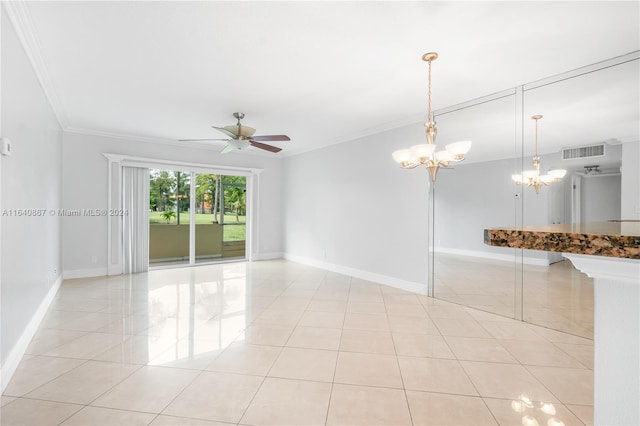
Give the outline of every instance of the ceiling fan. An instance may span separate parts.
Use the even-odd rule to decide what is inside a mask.
[[[253,136],[256,129],[240,124],[245,115],[241,112],[234,112],[233,115],[237,120],[237,124],[220,127],[213,126],[211,127],[227,135],[230,139],[188,139],[179,141],[211,141],[222,140],[227,141],[227,146],[221,152],[221,154],[226,154],[236,149],[240,150],[250,146],[276,153],[283,149],[263,143],[261,141],[290,141],[289,137],[285,135],[271,135]]]

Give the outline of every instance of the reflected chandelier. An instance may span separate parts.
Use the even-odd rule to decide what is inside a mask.
[[[422,59],[429,63],[428,74],[428,110],[426,126],[426,144],[414,145],[407,149],[403,149],[393,152],[392,157],[403,168],[412,169],[420,165],[426,166],[429,171],[431,177],[431,181],[435,183],[438,170],[449,166],[450,162],[460,161],[464,160],[464,155],[468,152],[471,147],[472,141],[464,141],[456,142],[446,145],[445,150],[436,151],[435,141],[437,134],[436,124],[434,121],[431,106],[431,81],[432,61],[438,58],[438,54],[434,52],[423,54]]]
[[[559,182],[565,175],[567,171],[563,169],[558,169],[550,170],[546,175],[540,175],[539,169],[540,167],[540,158],[538,154],[538,121],[544,116],[540,115],[535,115],[531,117],[535,122],[535,154],[532,162],[534,169],[523,171],[521,175],[517,174],[512,175],[512,178],[516,185],[526,184],[528,187],[533,186],[537,195],[542,186],[548,186],[553,182]]]

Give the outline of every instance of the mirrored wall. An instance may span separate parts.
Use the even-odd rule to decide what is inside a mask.
[[[593,338],[593,284],[591,279],[578,271],[558,253],[501,248],[483,245],[484,228],[608,221],[624,219],[620,206],[625,196],[623,180],[624,167],[639,167],[640,159],[623,157],[625,144],[640,144],[639,53],[626,55],[436,112],[440,144],[461,140],[474,140],[465,162],[440,171],[433,189],[433,295],[438,298],[588,338]],[[535,188],[516,184],[511,177],[531,168],[536,146],[536,121],[533,115],[539,115],[537,144],[541,173],[554,169],[564,169],[568,173],[559,181],[544,185],[537,194]]]

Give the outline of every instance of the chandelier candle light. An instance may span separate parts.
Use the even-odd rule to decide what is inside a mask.
[[[558,182],[566,175],[566,170],[560,169],[550,170],[546,175],[540,175],[539,169],[540,167],[540,158],[538,154],[538,121],[544,116],[540,115],[535,115],[531,117],[535,122],[535,154],[532,162],[534,169],[523,171],[521,175],[517,174],[512,175],[512,179],[517,185],[526,184],[528,187],[533,186],[537,195],[538,194],[541,186],[548,186],[553,182]]]
[[[472,141],[464,141],[456,142],[446,145],[445,150],[436,151],[435,141],[437,134],[436,124],[434,121],[431,106],[431,79],[432,61],[438,58],[438,54],[434,52],[423,54],[422,59],[429,63],[428,74],[428,110],[426,126],[426,144],[414,145],[407,149],[403,149],[393,152],[392,157],[402,168],[411,169],[423,164],[429,171],[431,177],[431,181],[435,183],[438,170],[449,166],[450,162],[463,161],[465,155],[471,147]]]

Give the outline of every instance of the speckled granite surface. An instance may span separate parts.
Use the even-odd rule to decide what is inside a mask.
[[[498,228],[484,229],[484,241],[487,245],[547,251],[582,254],[634,259],[640,259],[640,221],[619,221],[611,222],[554,225],[527,227],[520,229]]]

